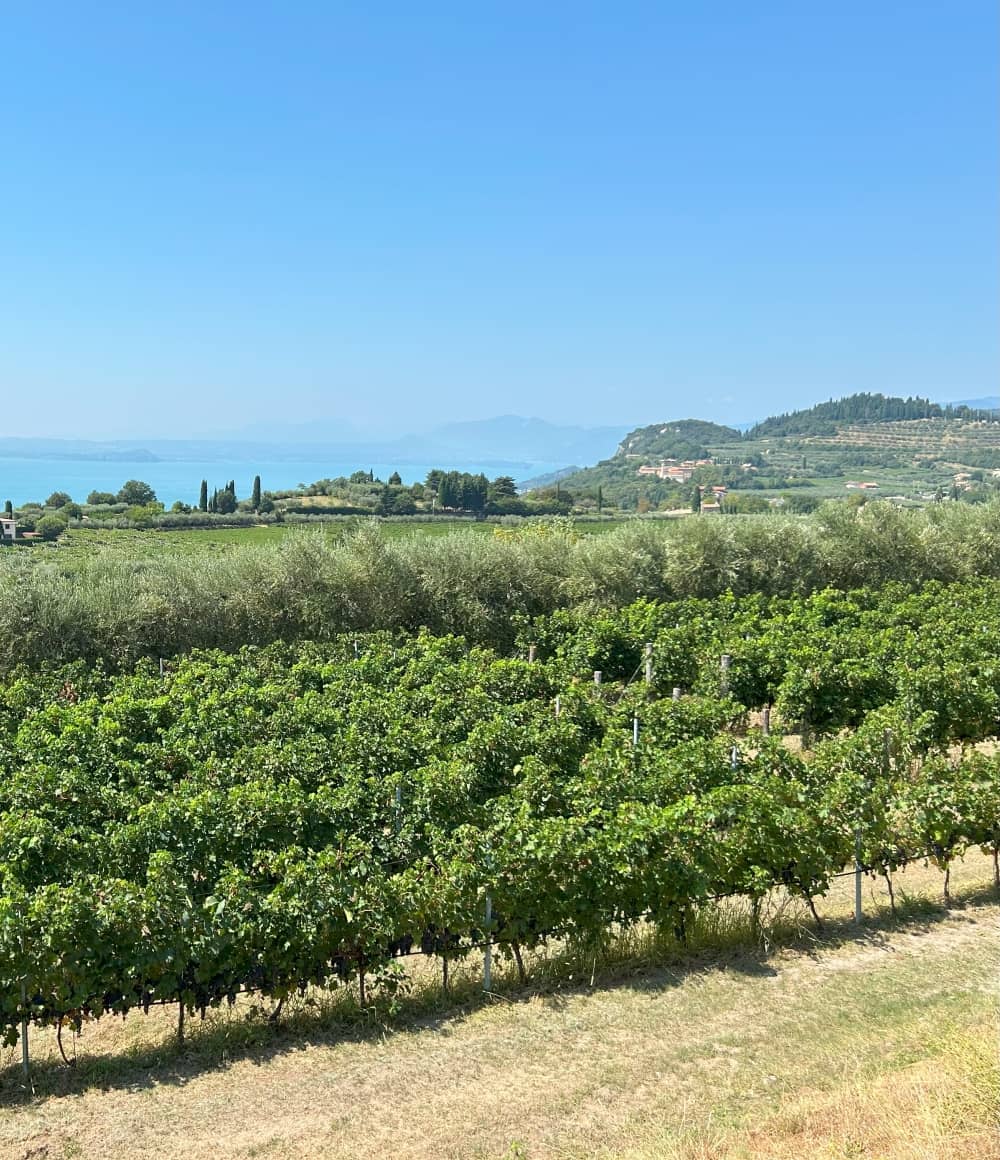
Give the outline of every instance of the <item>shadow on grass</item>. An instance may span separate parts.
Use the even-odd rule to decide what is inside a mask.
[[[263,1066],[274,1058],[317,1046],[380,1041],[390,1034],[447,1033],[476,1010],[495,1002],[515,1004],[537,1001],[558,1009],[579,995],[624,988],[659,996],[696,974],[723,971],[755,978],[777,977],[774,952],[788,950],[811,956],[843,946],[886,948],[890,932],[929,933],[943,920],[975,919],[975,909],[998,903],[996,890],[987,884],[957,892],[949,909],[923,896],[898,895],[895,917],[885,905],[858,927],[850,917],[826,918],[821,932],[806,915],[805,905],[786,899],[772,905],[755,935],[748,904],[736,901],[700,910],[684,941],[648,923],[628,928],[590,945],[570,944],[538,948],[529,965],[529,979],[522,985],[512,964],[497,947],[494,962],[494,991],[483,994],[478,951],[452,966],[452,980],[447,995],[428,959],[393,999],[382,994],[366,1009],[359,1008],[354,987],[314,993],[291,1002],[281,1021],[271,1023],[265,1003],[249,1000],[231,1011],[213,1010],[204,1021],[191,1017],[183,1045],[168,1033],[159,1042],[138,1044],[113,1053],[80,1054],[72,1068],[51,1057],[32,1063],[30,1083],[12,1063],[0,1069],[0,1106],[17,1107],[41,1098],[79,1094],[91,1088],[140,1091],[163,1085],[182,1086],[205,1072],[224,1069],[241,1061]],[[77,1044],[85,1049],[85,1034]]]

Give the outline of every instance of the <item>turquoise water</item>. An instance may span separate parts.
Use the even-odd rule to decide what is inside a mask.
[[[169,460],[146,462],[0,458],[0,502],[10,498],[16,506],[31,501],[43,501],[55,491],[67,491],[76,502],[83,502],[91,490],[116,492],[127,479],[140,479],[151,485],[162,502],[169,506],[176,500],[197,504],[201,479],[207,479],[211,491],[234,479],[238,497],[249,496],[254,475],[260,473],[264,490],[283,490],[321,479],[349,475],[357,470],[373,470],[378,478],[385,479],[396,469],[407,484],[424,479],[431,469],[440,468],[486,474],[491,478],[507,473],[519,480],[559,470],[561,463],[505,463],[395,464],[317,460],[240,461],[236,460],[191,461]]]

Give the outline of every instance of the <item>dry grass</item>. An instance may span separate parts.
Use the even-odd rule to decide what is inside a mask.
[[[452,1006],[442,1007],[436,975],[428,965],[395,1021],[356,1018],[351,995],[320,997],[274,1030],[249,1001],[194,1026],[183,1053],[171,1044],[172,1013],[101,1022],[84,1031],[77,1070],[56,1069],[51,1041],[35,1035],[36,1095],[25,1094],[13,1067],[0,1076],[0,1156],[22,1160],[76,1156],[129,1157],[367,1157],[424,1158],[518,1157],[725,1158],[858,1157],[909,1160],[955,1156],[1000,1158],[995,1014],[1000,953],[1000,913],[983,886],[991,873],[987,860],[972,856],[952,877],[966,904],[947,913],[917,896],[940,888],[938,872],[916,866],[900,878],[908,913],[898,925],[879,917],[880,891],[867,885],[867,908],[876,918],[860,933],[843,921],[853,898],[850,880],[839,881],[822,908],[832,930],[818,941],[798,906],[776,900],[771,950],[749,945],[744,914],[732,906],[702,918],[693,955],[648,931],[633,932],[602,955],[550,952],[534,962],[531,992],[501,976],[498,999],[485,1003],[476,994],[476,963],[459,972]]]

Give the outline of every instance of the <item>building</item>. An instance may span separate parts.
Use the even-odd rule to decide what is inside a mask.
[[[647,465],[639,466],[637,474],[642,475],[650,475],[655,476],[661,480],[682,484],[689,482],[698,467],[711,465],[713,460],[709,458],[695,461],[687,460],[681,462],[671,459],[662,461],[659,466]]]
[[[12,542],[16,537],[16,524],[14,519],[9,517],[4,516],[0,518],[0,542]]]

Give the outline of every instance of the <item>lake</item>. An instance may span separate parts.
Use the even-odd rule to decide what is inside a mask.
[[[210,491],[224,486],[230,479],[235,480],[238,498],[249,496],[254,475],[260,473],[263,490],[285,490],[322,479],[349,475],[355,471],[372,469],[378,478],[385,479],[396,469],[407,484],[422,480],[435,468],[485,474],[492,479],[499,475],[511,475],[518,481],[559,470],[565,464],[516,462],[411,464],[364,463],[323,460],[209,460],[114,461],[47,458],[0,458],[0,502],[9,499],[16,505],[44,500],[55,491],[67,491],[75,502],[84,502],[91,490],[116,492],[127,479],[139,479],[148,483],[168,508],[176,499],[194,505],[198,500],[201,479],[207,479]]]

